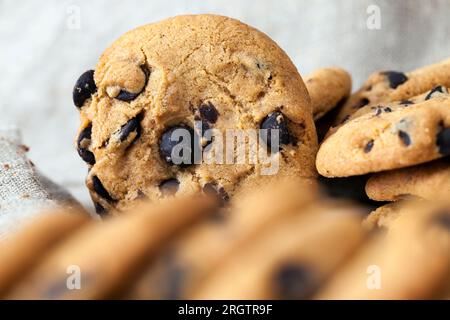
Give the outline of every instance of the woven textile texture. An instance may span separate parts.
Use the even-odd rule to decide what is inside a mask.
[[[0,128],[0,240],[5,237],[31,218],[55,208],[59,205],[77,206],[77,202],[62,188],[41,175],[36,169],[31,161],[27,158],[26,153],[28,148],[22,144],[20,134],[18,130],[14,128]]]

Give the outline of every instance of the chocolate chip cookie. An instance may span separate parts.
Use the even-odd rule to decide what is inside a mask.
[[[127,299],[182,299],[191,296],[202,281],[232,255],[242,244],[252,239],[255,235],[265,231],[276,223],[295,213],[300,209],[310,204],[314,199],[311,186],[291,182],[277,183],[257,191],[253,194],[242,197],[228,210],[218,211],[176,237],[171,243],[167,243],[158,257],[149,263],[145,270],[127,290],[123,297]]]
[[[327,177],[343,177],[406,167],[419,164],[450,155],[450,96],[444,87],[438,86],[429,92],[410,101],[401,101],[388,105],[382,105],[375,107],[368,107],[366,111],[346,122],[324,140],[317,155],[316,165],[320,174]]]
[[[383,172],[375,174],[368,180],[365,189],[367,194],[371,199],[379,201],[395,201],[408,196],[414,196],[430,200],[432,199],[445,198],[450,194],[450,161],[449,156],[445,158],[420,165],[411,167]]]
[[[297,70],[285,53],[266,35],[238,21],[226,17],[211,15],[192,15],[175,17],[135,29],[122,36],[103,53],[95,70],[84,73],[77,82],[74,91],[74,102],[81,114],[81,123],[77,140],[78,153],[89,166],[87,184],[98,211],[104,213],[111,209],[122,210],[137,198],[147,198],[152,201],[175,194],[214,193],[225,203],[238,191],[253,189],[280,176],[310,178],[315,177],[314,159],[317,148],[317,137],[315,132],[310,101],[306,88]],[[235,132],[247,134],[240,141]]]
[[[346,120],[349,116],[364,106],[381,104],[396,101],[406,100],[410,98],[421,94],[439,85],[450,87],[450,58],[438,63],[421,68],[408,73],[404,73],[399,71],[383,71],[372,74],[359,90],[350,97],[343,106],[336,118],[335,126]]]

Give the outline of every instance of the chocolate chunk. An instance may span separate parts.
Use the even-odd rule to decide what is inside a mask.
[[[82,130],[77,140],[77,150],[80,157],[87,163],[91,165],[95,165],[95,158],[94,154],[90,151],[89,152],[88,147],[90,144],[91,137],[92,131],[92,124],[89,124],[87,127]]]
[[[429,100],[433,98],[434,97],[436,93],[448,93],[446,88],[440,85],[435,87],[426,95],[425,100]]]
[[[202,104],[199,109],[200,115],[201,115],[201,119],[213,124],[217,121],[218,117],[219,114],[217,110],[211,102],[206,103],[208,104]]]
[[[388,78],[389,82],[390,88],[395,89],[400,85],[406,82],[408,79],[406,75],[404,73],[395,71],[387,71],[381,73],[386,76]]]
[[[260,136],[270,150],[271,147],[272,137],[272,130],[278,130],[279,138],[279,149],[281,149],[281,145],[289,144],[292,140],[284,115],[280,111],[275,111],[266,116],[261,123],[260,129],[265,130],[260,132]]]
[[[346,122],[350,119],[350,115],[347,115],[342,119],[341,124],[344,124]]]
[[[210,195],[216,197],[219,201],[220,206],[224,206],[229,200],[229,196],[223,187],[219,187],[216,183],[211,182],[207,183],[203,186],[203,192],[208,195]]]
[[[405,131],[399,130],[398,133],[398,135],[401,140],[405,146],[409,146],[411,144],[411,140],[410,137]]]
[[[364,148],[364,152],[367,153],[369,153],[372,149],[374,145],[374,140],[370,140],[366,145]]]
[[[437,135],[437,140],[436,142],[440,153],[445,156],[450,155],[450,127],[446,127],[448,128],[443,128]]]
[[[277,298],[288,300],[306,299],[310,298],[316,292],[318,285],[317,281],[314,279],[314,275],[311,269],[303,265],[295,263],[291,263],[283,266],[274,274],[274,290],[277,295]]]
[[[194,130],[191,128],[183,124],[172,127],[166,130],[162,135],[160,141],[160,154],[167,163],[173,165],[178,165],[182,167],[188,166],[194,164],[194,159],[195,153],[200,151],[195,149],[195,145]],[[176,146],[177,150],[173,151]]]
[[[97,90],[97,88],[94,79],[94,70],[88,70],[81,75],[76,82],[73,91],[73,101],[76,107],[81,108],[86,100],[90,98],[92,94],[94,94]]]
[[[141,134],[141,125],[140,123],[143,117],[142,113],[136,116],[128,121],[128,122],[121,127],[119,134],[119,140],[122,142],[126,140],[128,140],[127,139],[131,133],[135,132],[136,134],[132,142],[136,141],[140,136]]]
[[[94,202],[94,205],[96,213],[101,216],[104,216],[108,214],[107,210],[100,204],[96,202]]]
[[[384,110],[384,112],[388,113],[392,112],[392,109],[390,107],[386,107],[382,110]]]
[[[159,188],[163,196],[168,196],[176,194],[177,190],[178,192],[180,182],[176,179],[174,178],[170,178],[172,179],[168,179],[160,183]]]
[[[108,191],[105,188],[100,180],[97,176],[93,176],[92,178],[93,186],[94,191],[101,197],[109,201],[113,202],[117,201],[113,198],[112,198]]]
[[[370,102],[370,100],[366,98],[362,98],[357,104],[353,106],[353,109],[359,109],[369,104]]]
[[[402,105],[406,106],[414,104],[414,102],[410,100],[403,100],[399,103]]]

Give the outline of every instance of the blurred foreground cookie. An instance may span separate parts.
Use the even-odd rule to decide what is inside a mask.
[[[268,229],[274,224],[284,220],[309,206],[315,197],[311,185],[290,182],[276,183],[261,189],[252,194],[239,199],[229,211],[222,210],[207,218],[180,234],[172,241],[163,247],[161,253],[155,260],[151,261],[143,274],[135,280],[135,284],[126,289],[123,297],[129,299],[185,299],[193,295],[196,289],[209,274],[213,272],[229,259],[240,246],[249,241],[254,241],[253,238]]]
[[[9,238],[0,242],[0,297],[8,290],[10,286],[22,277],[44,258],[47,252],[56,246],[73,232],[85,225],[89,221],[89,217],[87,213],[73,210],[60,210],[49,212],[38,219],[32,219],[13,235]]]
[[[324,140],[317,155],[316,164],[318,172],[322,175],[328,177],[343,177],[406,167],[434,160],[450,154],[450,96],[444,87],[437,87],[436,91],[433,90],[421,96],[417,97],[416,102],[407,103],[403,101],[387,106],[372,107],[370,112],[365,113],[350,120],[341,126]]]
[[[340,111],[336,119],[335,125],[339,125],[355,112],[361,108],[367,106],[375,106],[379,104],[386,104],[396,101],[406,100],[430,90],[436,86],[441,85],[446,87],[450,87],[450,58],[438,63],[418,69],[414,71],[407,73],[396,71],[384,71],[375,73],[363,84],[362,88],[352,95],[346,102]]]
[[[367,194],[371,199],[379,201],[395,201],[404,197],[413,196],[431,200],[431,199],[446,198],[450,195],[450,159],[447,157],[442,159],[412,167],[383,172],[375,174],[368,180],[365,188]]]
[[[396,208],[391,207],[389,211],[394,212],[396,216],[382,222],[387,232],[378,232],[371,241],[343,267],[317,295],[318,299],[424,299],[433,298],[445,288],[450,270],[450,205],[446,203],[432,203],[425,201],[413,201]],[[388,218],[385,213],[384,219]]]
[[[147,205],[139,206],[127,215],[97,223],[92,223],[74,233],[67,239],[46,254],[42,262],[38,263],[17,282],[13,284],[3,297],[7,299],[101,299],[113,297],[134,275],[146,261],[156,254],[161,245],[170,239],[178,231],[214,209],[213,202],[204,197],[200,198],[183,199],[173,202],[165,202],[156,207]],[[79,286],[75,290],[68,285],[71,273],[80,276]]]
[[[242,190],[253,190],[261,184],[261,176],[267,175],[311,178],[316,176],[314,161],[317,145],[309,95],[297,69],[282,49],[265,34],[236,20],[216,15],[193,15],[175,17],[135,29],[122,36],[103,53],[95,69],[83,74],[75,84],[73,99],[80,112],[81,122],[77,140],[78,153],[90,168],[86,183],[98,210],[103,213],[113,209],[122,210],[137,198],[147,198],[153,201],[171,195],[215,192],[225,202]],[[240,134],[244,137],[237,142],[238,147],[225,145]]]
[[[305,299],[312,298],[317,291],[334,271],[353,253],[362,242],[364,235],[361,225],[361,216],[358,211],[350,207],[322,203],[299,209],[295,214],[291,215],[267,228],[250,242],[244,244],[235,250],[234,254],[220,265],[214,271],[199,287],[192,298],[198,299]]]
[[[331,68],[325,68],[319,69],[310,74],[305,77],[305,83],[311,99],[314,120],[316,121],[326,114],[328,112],[339,105],[339,103],[349,96],[351,92],[352,82],[350,74],[341,68],[329,67]]]

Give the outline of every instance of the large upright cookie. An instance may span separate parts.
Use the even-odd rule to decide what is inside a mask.
[[[193,15],[176,17],[135,29],[125,34],[103,53],[95,71],[89,71],[82,75],[75,86],[74,101],[81,114],[81,125],[77,141],[79,154],[90,166],[87,184],[99,212],[114,208],[121,210],[137,197],[146,197],[153,200],[175,193],[179,195],[199,192],[216,193],[225,201],[239,190],[253,189],[279,176],[290,176],[310,178],[315,176],[314,159],[317,143],[311,111],[310,99],[305,86],[297,70],[285,53],[266,35],[236,20],[215,15]],[[250,136],[248,146],[258,146],[253,139],[262,134],[259,145],[266,157],[270,146],[272,158],[255,161],[247,159],[256,152],[244,150],[245,160],[233,157],[221,159],[228,164],[197,164],[202,148],[208,155],[217,154],[221,138],[204,136],[199,127],[217,129],[223,136],[226,129],[252,130],[269,129],[262,132],[256,131],[256,136]],[[185,149],[176,149],[177,143],[182,141],[176,133],[181,133],[192,141],[177,144]],[[275,162],[280,165],[273,171],[265,170]],[[279,148],[271,142],[270,137],[280,144]]]
[[[450,154],[450,96],[444,87],[438,86],[426,94],[419,96],[408,102],[402,101],[392,104],[373,107],[366,107],[362,114],[353,117],[341,126],[324,140],[317,155],[316,164],[319,173],[327,177],[343,177],[406,167],[430,161]]]
[[[405,100],[423,93],[438,85],[443,85],[450,88],[450,58],[438,63],[421,68],[408,73],[393,71],[383,71],[372,74],[358,91],[353,94],[346,102],[340,111],[335,124],[339,124],[355,112],[362,107],[370,105],[371,106],[396,101]]]

